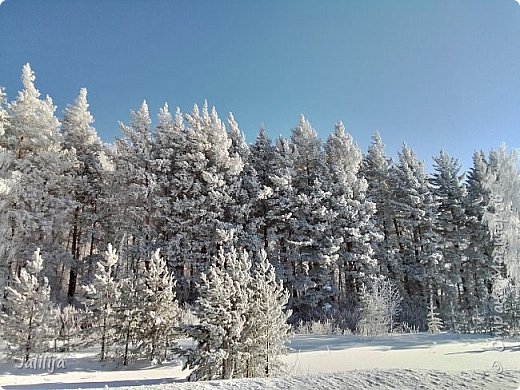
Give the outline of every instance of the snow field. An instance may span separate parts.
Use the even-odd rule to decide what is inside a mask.
[[[355,389],[363,388],[426,389],[515,389],[520,386],[520,341],[515,339],[501,340],[479,335],[429,334],[421,333],[386,336],[373,338],[350,336],[320,335],[296,335],[290,345],[293,351],[283,359],[287,363],[286,376],[278,378],[182,383],[189,372],[181,370],[180,360],[157,367],[138,363],[124,369],[116,367],[114,363],[101,364],[95,360],[95,350],[68,355],[66,369],[52,374],[14,368],[11,362],[0,365],[0,386],[6,389],[14,390],[102,388],[159,390],[166,389]]]

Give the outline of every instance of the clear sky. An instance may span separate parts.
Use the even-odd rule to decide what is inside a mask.
[[[136,109],[145,98],[154,117],[164,102],[188,112],[195,102],[201,104],[206,98],[224,118],[232,110],[249,142],[253,141],[262,122],[273,138],[280,134],[288,135],[303,112],[324,140],[340,119],[364,151],[373,133],[379,129],[390,155],[394,155],[405,140],[429,166],[431,157],[443,148],[468,166],[474,149],[490,150],[505,142],[512,147],[520,147],[520,5],[514,0],[327,0],[263,1],[227,0],[218,1],[124,0],[7,0],[0,4],[0,85],[6,88],[10,100],[21,87],[20,74],[23,63],[30,62],[37,77],[37,88],[54,99],[60,117],[65,104],[73,102],[81,86],[88,87],[91,108],[99,135],[108,142],[119,134],[117,121],[128,122],[130,110]]]

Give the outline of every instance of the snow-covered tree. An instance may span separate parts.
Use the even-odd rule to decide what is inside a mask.
[[[0,145],[0,214],[4,216],[4,218],[0,218],[0,291],[5,286],[11,273],[11,267],[13,252],[13,244],[10,235],[9,217],[10,212],[9,203],[9,192],[16,183],[9,170],[9,166],[12,155]]]
[[[321,143],[315,130],[307,119],[302,114],[298,125],[292,130],[291,139],[293,147],[292,154],[292,166],[294,174],[293,179],[293,186],[303,193],[308,194],[311,192],[315,182],[319,177],[322,171],[321,166],[322,159],[321,152]]]
[[[460,173],[461,166],[459,162],[443,151],[438,156],[434,157],[434,173],[430,179],[430,187],[435,205],[434,229],[439,238],[437,247],[442,255],[442,265],[438,270],[442,279],[439,286],[442,291],[439,297],[439,308],[444,318],[450,319],[450,327],[453,329],[457,328],[464,318],[468,317],[471,310],[469,306],[469,291],[466,291],[464,273],[469,260],[465,256],[468,244],[466,215],[464,207],[464,200],[466,196],[466,189],[462,182],[464,175]],[[459,314],[463,317],[458,318]]]
[[[102,144],[92,125],[94,120],[89,110],[86,88],[82,88],[74,104],[69,106],[65,109],[61,127],[63,138],[63,147],[74,155],[75,163],[70,172],[71,178],[71,190],[75,202],[75,206],[71,214],[70,253],[72,258],[69,273],[67,295],[69,303],[73,303],[76,290],[78,275],[82,270],[83,261],[85,257],[92,259],[95,249],[95,242],[96,224],[98,219],[99,199],[103,197],[105,190],[104,170],[100,161],[104,153]]]
[[[146,314],[144,305],[142,301],[142,292],[144,288],[144,284],[141,278],[138,270],[131,270],[126,276],[119,281],[119,285],[120,293],[117,300],[114,304],[114,335],[116,355],[121,360],[123,365],[127,366],[132,361],[138,357],[140,352],[140,348],[142,325],[145,321]]]
[[[123,243],[122,250],[119,254],[127,272],[133,272],[139,267],[140,263],[148,261],[153,250],[153,243],[156,236],[152,225],[153,213],[153,205],[152,196],[156,189],[157,183],[152,167],[153,163],[152,157],[153,139],[150,116],[147,104],[144,100],[138,111],[131,112],[131,125],[120,124],[120,128],[123,134],[122,138],[116,139],[114,155],[115,169],[112,176],[112,191],[109,195],[111,201],[116,205],[116,209],[111,218],[117,222],[114,227],[116,230],[114,238]]]
[[[287,352],[285,344],[289,339],[290,326],[287,322],[291,313],[285,309],[289,298],[288,293],[278,279],[274,267],[270,264],[265,251],[261,249],[259,259],[253,263],[251,284],[249,292],[250,305],[242,335],[243,358],[242,375],[246,377],[268,377],[278,374],[284,367],[279,357]]]
[[[499,149],[490,153],[487,172],[485,176],[484,187],[489,193],[489,206],[484,214],[483,219],[487,224],[491,237],[492,247],[490,267],[490,282],[489,290],[492,309],[491,313],[493,320],[491,326],[493,333],[500,335],[506,334],[515,326],[510,322],[511,318],[508,307],[515,307],[506,304],[510,297],[514,299],[515,294],[508,294],[508,288],[517,288],[520,280],[520,264],[518,255],[520,251],[520,241],[517,236],[520,229],[520,176],[518,168],[518,151],[508,151],[505,145]]]
[[[364,287],[361,296],[361,316],[358,328],[361,334],[369,336],[381,335],[392,331],[400,311],[400,306],[402,298],[394,282],[387,279],[378,278],[374,280],[369,288]]]
[[[509,151],[503,146],[490,154],[490,160],[485,182],[485,188],[490,192],[491,208],[485,215],[485,219],[488,223],[494,242],[493,258],[495,263],[502,263],[509,279],[516,283],[520,281],[520,264],[518,255],[520,251],[520,241],[517,234],[520,224],[519,218],[520,208],[520,173],[518,169],[518,151]]]
[[[375,227],[383,236],[381,241],[374,245],[374,255],[378,261],[380,272],[392,279],[399,280],[402,269],[394,254],[397,250],[398,245],[396,239],[394,222],[395,217],[391,202],[392,200],[392,188],[390,182],[390,173],[393,162],[385,153],[385,146],[379,132],[372,136],[372,143],[369,145],[367,153],[363,159],[361,173],[366,180],[368,186],[366,192],[367,199],[376,204],[376,212],[373,218],[374,219]],[[401,290],[403,286],[398,286]]]
[[[172,206],[177,199],[178,193],[174,175],[184,168],[177,163],[182,150],[184,150],[186,141],[184,119],[178,107],[173,117],[166,103],[159,111],[155,140],[152,151],[153,157],[152,170],[156,178],[157,183],[152,200],[153,204],[152,225],[157,237],[157,244],[162,250],[162,255],[168,260],[175,257],[176,247],[174,242],[175,236],[174,232],[178,231],[179,223]]]
[[[141,357],[145,357],[151,360],[160,361],[174,344],[175,328],[177,324],[179,312],[174,293],[175,284],[165,261],[160,255],[158,248],[147,262],[143,262],[139,268],[126,271],[123,266],[118,269],[117,288],[119,292],[112,303],[113,314],[112,319],[113,338],[116,349],[116,356],[121,359],[123,365],[128,365],[131,361]]]
[[[442,255],[437,247],[439,240],[434,230],[435,205],[427,183],[427,179],[422,162],[418,160],[412,149],[404,145],[399,154],[399,164],[392,168],[389,180],[392,193],[391,200],[394,232],[396,239],[395,258],[401,265],[402,269],[398,283],[403,286],[403,314],[403,320],[421,328],[425,328],[426,310],[430,290],[438,291],[441,275],[437,272],[442,261]]]
[[[465,200],[466,226],[468,238],[466,252],[467,262],[463,269],[465,296],[470,311],[467,315],[470,320],[470,327],[481,326],[483,331],[489,328],[485,325],[490,322],[489,302],[492,284],[492,244],[490,231],[484,218],[490,206],[490,191],[484,188],[488,167],[484,153],[480,151],[473,154],[473,165],[468,173],[466,182],[467,194]]]
[[[64,307],[55,307],[52,312],[52,327],[54,331],[54,338],[55,350],[70,351],[77,346],[82,345],[83,339],[81,332],[81,321],[84,317],[84,313],[72,305],[68,305]]]
[[[3,137],[5,136],[5,130],[7,126],[8,112],[7,114],[6,105],[6,95],[5,91],[3,87],[0,87],[0,140],[2,140],[2,142],[0,142],[0,146],[6,147],[6,143]]]
[[[270,242],[273,238],[273,222],[270,215],[274,183],[270,180],[270,176],[274,173],[275,165],[274,147],[271,140],[266,133],[265,129],[261,128],[254,143],[250,147],[250,158],[249,162],[255,171],[258,185],[259,193],[254,206],[253,215],[256,225],[256,237],[260,242],[260,246],[265,250],[269,252]]]
[[[284,307],[287,302],[287,296],[282,286],[276,279],[275,273],[264,254],[254,269],[247,251],[237,252],[232,246],[226,253],[222,248],[207,274],[201,276],[200,293],[197,303],[197,313],[201,323],[197,325],[189,325],[182,328],[186,335],[193,338],[197,343],[196,347],[186,350],[181,350],[181,354],[186,357],[184,368],[194,368],[188,380],[228,379],[260,375],[265,376],[271,375],[281,367],[277,356],[284,352],[284,342],[288,335],[288,329],[285,323],[288,314],[283,312]]]
[[[174,340],[176,335],[175,328],[178,324],[180,310],[175,298],[175,282],[168,268],[165,260],[161,256],[158,248],[153,254],[149,262],[148,269],[144,271],[143,279],[144,289],[142,292],[141,302],[144,307],[144,315],[140,326],[139,335],[142,350],[151,360],[165,358],[169,349],[174,345]]]
[[[189,376],[189,381],[219,379],[229,379],[242,376],[236,370],[241,364],[242,335],[245,325],[247,312],[249,308],[248,289],[251,282],[251,262],[246,252],[238,253],[234,248],[226,253],[222,248],[207,274],[202,274],[199,289],[199,297],[196,303],[197,314],[201,321],[199,325],[189,325],[183,327],[183,332],[198,343],[195,348],[182,351],[182,355],[186,357],[184,369],[189,368],[194,369]]]
[[[16,101],[8,105],[8,125],[5,132],[9,149],[15,151],[16,158],[22,158],[27,155],[39,151],[53,149],[60,143],[60,136],[58,130],[59,123],[57,118],[54,116],[55,108],[49,95],[43,100],[40,99],[40,93],[36,88],[34,84],[35,76],[29,64],[24,64],[21,77],[24,89],[18,93]]]
[[[333,212],[329,221],[329,234],[334,237],[339,244],[339,254],[337,262],[337,287],[340,293],[340,299],[344,304],[350,295],[356,295],[377,271],[377,263],[374,250],[375,246],[382,237],[375,224],[374,215],[376,211],[376,205],[366,197],[368,186],[360,171],[362,162],[361,152],[350,135],[346,133],[344,125],[340,122],[336,125],[335,132],[328,137],[325,147],[325,160],[327,169],[325,179],[326,187],[331,193],[326,207]]]
[[[243,164],[239,156],[230,154],[232,142],[214,107],[210,113],[206,102],[200,111],[196,104],[191,113],[186,116],[187,127],[185,131],[185,141],[178,152],[176,160],[176,168],[172,173],[172,178],[177,194],[172,203],[172,220],[175,224],[175,235],[172,240],[175,247],[173,265],[177,269],[176,278],[179,284],[178,292],[181,301],[192,301],[195,297],[195,285],[200,273],[205,272],[211,263],[211,259],[230,237],[224,233],[231,228],[226,217],[230,211],[232,203],[230,182],[242,172]]]
[[[40,353],[45,351],[52,335],[52,331],[49,326],[51,322],[52,304],[50,300],[50,288],[46,277],[42,275],[44,260],[38,248],[34,253],[31,261],[21,268],[19,275],[14,278],[6,289],[5,311],[2,315],[3,332],[2,337],[7,343],[9,353],[16,358],[21,358],[24,362],[28,361],[32,353]]]
[[[427,319],[427,323],[428,331],[431,333],[438,333],[442,330],[443,324],[443,323],[436,310],[437,309],[435,305],[432,297],[430,297],[430,300],[428,308]]]
[[[69,230],[68,216],[73,204],[69,191],[70,182],[68,173],[72,164],[71,156],[61,150],[61,138],[58,119],[54,116],[55,108],[50,98],[40,99],[40,94],[34,85],[35,75],[27,63],[22,71],[23,90],[19,92],[16,100],[8,105],[8,119],[5,133],[7,148],[13,156],[9,169],[17,178],[18,185],[11,190],[9,196],[9,219],[11,240],[15,248],[12,269],[17,270],[22,264],[23,259],[38,246],[48,254],[50,260],[45,263],[44,273],[49,276],[59,274],[59,267],[67,254],[61,243],[66,240]],[[50,282],[54,294],[59,296],[61,287],[57,278],[51,278]]]
[[[292,311],[292,322],[304,321],[326,317],[335,304],[336,287],[333,278],[334,265],[337,259],[338,242],[329,229],[330,221],[334,219],[334,210],[330,208],[330,195],[323,186],[320,178],[324,172],[323,155],[319,138],[309,122],[302,115],[298,124],[293,130],[290,143],[282,139],[278,140],[275,150],[275,169],[270,178],[274,188],[271,218],[275,224],[276,241],[269,255],[279,269],[280,274],[291,295],[289,306]]]
[[[261,246],[259,238],[257,234],[258,228],[258,222],[253,216],[257,203],[263,196],[262,189],[260,186],[256,170],[251,162],[251,153],[244,134],[239,128],[238,124],[232,114],[230,113],[227,121],[228,125],[228,133],[231,143],[229,150],[230,155],[236,163],[242,165],[240,173],[228,175],[227,179],[231,201],[225,216],[225,221],[229,227],[236,231],[234,245],[249,250],[255,250]]]
[[[114,324],[115,320],[114,305],[116,304],[121,293],[119,281],[115,277],[117,267],[119,258],[115,249],[109,243],[103,260],[97,262],[97,268],[94,279],[92,283],[84,286],[85,294],[83,300],[87,312],[92,322],[92,329],[95,333],[95,337],[100,345],[100,360],[102,361],[106,359],[110,345],[113,343],[114,333]]]

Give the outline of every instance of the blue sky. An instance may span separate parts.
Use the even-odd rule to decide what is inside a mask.
[[[249,1],[235,0],[209,1],[57,0],[50,1],[7,0],[0,5],[0,85],[5,87],[11,100],[21,87],[20,76],[22,64],[30,62],[37,77],[37,85],[41,92],[52,96],[60,115],[66,104],[73,102],[81,86],[88,87],[91,107],[100,137],[109,142],[120,133],[116,121],[128,122],[130,110],[138,108],[144,98],[148,101],[152,115],[166,102],[185,111],[207,99],[224,118],[232,110],[249,142],[253,141],[262,122],[273,138],[280,134],[288,135],[303,112],[324,140],[340,119],[364,151],[376,129],[380,131],[390,155],[394,155],[405,140],[429,166],[431,157],[443,148],[468,166],[474,149],[494,149],[503,142],[514,148],[520,146],[520,5],[514,0],[463,0]]]

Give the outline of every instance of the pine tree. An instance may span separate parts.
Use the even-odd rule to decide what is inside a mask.
[[[20,274],[11,281],[11,285],[6,288],[5,312],[2,316],[3,327],[4,331],[2,337],[7,343],[10,354],[27,362],[32,354],[44,352],[48,346],[52,333],[49,328],[52,306],[50,299],[50,289],[47,278],[42,276],[43,264],[43,259],[39,249],[34,252],[32,260],[20,269]]]
[[[249,303],[247,289],[251,282],[251,262],[246,252],[238,253],[234,248],[226,254],[222,248],[214,263],[210,268],[207,274],[202,274],[198,301],[196,302],[197,314],[201,321],[200,325],[183,326],[183,332],[197,342],[196,348],[186,350],[181,352],[186,359],[183,369],[189,368],[194,369],[189,377],[189,381],[219,379],[229,379],[242,376],[234,370],[239,366],[241,355],[242,334],[244,330]]]
[[[292,154],[293,163],[292,165],[294,174],[293,179],[293,184],[301,193],[310,194],[316,180],[320,176],[321,170],[321,142],[318,137],[316,132],[308,120],[302,115],[298,124],[292,131],[291,138],[293,147]]]
[[[288,336],[288,327],[286,323],[289,313],[283,313],[288,297],[283,287],[277,280],[274,270],[263,252],[259,262],[253,267],[247,251],[237,252],[232,246],[227,252],[221,251],[210,268],[207,275],[203,274],[197,306],[197,313],[202,322],[198,325],[183,326],[183,333],[197,341],[196,348],[181,350],[181,354],[186,357],[184,368],[194,368],[188,380],[225,379],[258,376],[268,376],[277,372],[281,366],[278,356],[286,351],[284,344]]]
[[[74,203],[69,193],[70,182],[68,173],[73,164],[70,154],[62,151],[58,119],[54,116],[55,108],[50,98],[40,99],[40,94],[34,85],[35,75],[27,63],[22,71],[23,90],[19,92],[16,100],[8,105],[8,120],[5,133],[7,148],[14,158],[10,162],[9,170],[17,177],[18,185],[9,192],[10,237],[14,248],[13,263],[10,267],[12,273],[16,273],[27,256],[37,245],[49,255],[49,261],[45,262],[44,275],[60,275],[59,266],[69,257],[61,243],[65,241],[69,231],[68,215]],[[56,277],[50,279],[52,292],[59,298],[62,287]]]
[[[123,135],[122,139],[116,139],[114,155],[115,169],[111,179],[112,192],[109,196],[117,208],[111,217],[115,220],[114,228],[118,229],[113,239],[121,240],[123,245],[119,254],[127,272],[135,272],[141,263],[148,261],[154,249],[152,244],[156,236],[152,223],[154,214],[152,196],[156,192],[157,181],[152,169],[153,163],[152,155],[153,139],[150,116],[147,104],[144,100],[138,111],[131,112],[131,125],[119,124]]]
[[[337,261],[338,241],[328,228],[335,215],[330,206],[330,195],[323,187],[320,178],[324,173],[323,155],[319,138],[309,122],[302,115],[298,124],[292,131],[291,139],[292,143],[287,151],[281,150],[280,166],[282,175],[290,175],[290,186],[278,188],[289,195],[279,200],[279,205],[287,209],[288,220],[281,220],[281,227],[286,228],[282,235],[281,249],[285,250],[284,258],[280,258],[285,282],[291,289],[290,307],[292,311],[291,322],[318,320],[328,316],[331,309],[335,308],[335,297],[337,289],[333,280],[334,265]],[[285,146],[280,142],[280,148]],[[279,198],[284,193],[280,191]]]
[[[230,112],[228,119],[228,132],[231,143],[229,150],[230,155],[237,164],[241,165],[240,173],[228,175],[227,179],[231,201],[224,219],[227,226],[226,230],[235,229],[235,240],[232,245],[244,248],[250,251],[257,250],[261,244],[257,236],[258,226],[257,220],[253,216],[258,201],[262,196],[262,189],[260,186],[256,170],[251,162],[251,152],[243,133],[239,128],[238,124]]]
[[[265,129],[261,128],[256,139],[254,144],[250,146],[250,164],[255,171],[257,180],[259,193],[252,212],[256,225],[256,235],[260,245],[265,251],[270,251],[270,243],[273,239],[274,222],[269,214],[272,209],[274,185],[270,177],[274,173],[275,163],[274,147],[271,140],[266,133]]]
[[[321,189],[321,182],[317,180],[314,185],[315,187],[310,195],[302,194],[296,196],[293,202],[293,210],[291,224],[291,237],[289,242],[293,255],[291,263],[294,279],[292,283],[292,287],[295,294],[290,301],[290,307],[293,312],[291,322],[321,320],[330,316],[337,307],[337,286],[334,279],[334,271],[338,258],[339,243],[341,240],[336,238],[331,231],[330,225],[335,216],[334,211],[328,206],[329,194]]]
[[[240,360],[246,365],[242,369],[242,375],[246,377],[269,377],[277,374],[283,369],[283,362],[278,358],[287,352],[285,344],[289,338],[290,326],[287,322],[291,313],[285,309],[288,302],[289,296],[282,283],[278,281],[274,267],[270,264],[265,251],[261,249],[258,260],[254,262],[252,269],[252,279],[249,293],[250,305],[242,336],[242,347],[244,351],[244,358]]]
[[[394,233],[397,238],[395,244],[397,245],[395,253],[396,259],[402,266],[401,280],[397,283],[403,286],[403,320],[420,328],[425,328],[427,302],[431,291],[437,291],[441,282],[441,276],[438,271],[442,261],[442,254],[439,250],[438,245],[439,239],[434,230],[435,206],[431,193],[428,187],[427,179],[422,162],[418,160],[412,149],[404,145],[399,155],[399,164],[392,169],[390,176],[390,183],[392,190],[391,200],[393,217]]]
[[[140,325],[139,336],[143,351],[150,360],[165,358],[169,348],[173,347],[173,341],[176,335],[175,328],[178,324],[179,314],[179,309],[175,297],[175,282],[167,266],[166,262],[160,255],[159,250],[156,250],[150,260],[148,269],[144,272],[143,279],[144,289],[140,300],[144,308],[144,314],[142,322]]]
[[[82,345],[81,324],[81,320],[85,314],[82,311],[71,305],[68,305],[64,307],[56,307],[54,311],[53,326],[55,333],[55,344],[60,343],[60,349],[67,352],[80,345]]]
[[[114,306],[117,302],[121,293],[119,281],[115,277],[115,273],[119,258],[115,249],[109,243],[103,260],[97,262],[97,269],[94,279],[92,283],[84,286],[85,294],[83,300],[87,313],[91,319],[96,338],[99,342],[100,346],[100,361],[107,359],[109,348],[113,341],[114,335],[114,325],[115,319]]]
[[[393,167],[392,159],[386,156],[385,151],[385,146],[378,132],[372,138],[372,143],[369,145],[367,154],[363,158],[361,173],[367,181],[368,186],[366,192],[367,199],[376,204],[376,212],[373,218],[375,227],[383,236],[381,241],[374,245],[375,254],[374,255],[378,260],[380,272],[385,275],[394,280],[399,280],[402,269],[401,265],[395,256],[398,246],[393,222],[395,219],[394,211],[392,205],[392,189],[390,181],[390,174]],[[402,291],[403,287],[401,285],[397,287]]]
[[[516,284],[520,279],[520,265],[517,254],[520,249],[520,243],[516,233],[520,227],[519,215],[520,211],[520,176],[518,168],[518,151],[509,151],[503,146],[498,150],[490,153],[488,170],[486,176],[484,188],[489,191],[490,201],[490,208],[485,214],[485,219],[492,234],[493,243],[495,247],[492,256],[501,260],[501,265],[497,264],[494,272],[496,277],[506,276]],[[499,272],[497,271],[501,266],[506,268]]]
[[[155,141],[153,145],[152,156],[153,158],[151,168],[157,180],[157,185],[153,194],[152,200],[153,204],[152,208],[153,212],[152,225],[157,237],[157,244],[162,250],[162,254],[167,260],[174,257],[175,245],[171,243],[175,237],[174,231],[178,231],[179,227],[172,208],[172,204],[176,201],[178,195],[177,186],[175,182],[175,173],[180,171],[185,168],[180,167],[178,163],[179,156],[186,142],[184,120],[183,116],[178,107],[174,116],[170,113],[167,103],[159,110],[158,121],[155,133]]]
[[[176,166],[172,180],[178,194],[172,203],[172,219],[176,225],[174,241],[176,257],[173,261],[173,266],[177,269],[176,278],[179,283],[178,294],[181,301],[193,301],[196,297],[195,285],[200,274],[206,271],[213,257],[230,237],[225,232],[230,228],[227,217],[233,204],[230,185],[235,177],[241,173],[243,164],[239,156],[230,154],[232,142],[214,107],[209,113],[206,102],[200,111],[196,104],[190,114],[186,116],[187,127],[185,133],[185,142],[177,153]]]
[[[470,316],[470,309],[464,269],[468,261],[465,256],[468,244],[466,215],[464,208],[464,200],[466,196],[465,188],[462,182],[464,175],[460,173],[460,163],[455,159],[449,156],[442,150],[438,157],[434,157],[434,173],[430,180],[430,189],[436,204],[435,211],[434,228],[440,239],[438,247],[442,254],[443,263],[439,270],[442,278],[441,284],[440,309],[444,318],[450,318],[450,328],[456,329],[462,321]],[[462,318],[457,318],[459,313],[463,314]]]
[[[492,310],[490,310],[493,320],[490,328],[495,335],[506,335],[510,328],[504,313],[506,309],[504,303],[507,299],[507,286],[517,286],[520,279],[520,263],[518,259],[520,244],[517,233],[520,228],[520,195],[520,175],[518,169],[518,153],[514,151],[508,151],[504,145],[499,150],[490,152],[488,168],[484,182],[484,187],[489,193],[490,202],[483,218],[487,224],[491,237],[492,246],[490,270],[491,281],[490,286],[490,300],[492,304]]]
[[[99,199],[104,196],[105,176],[101,161],[104,151],[101,143],[92,125],[94,120],[88,108],[87,95],[87,90],[82,88],[74,105],[69,105],[65,110],[61,128],[63,136],[63,147],[74,155],[75,161],[74,167],[70,172],[72,182],[70,184],[75,202],[75,206],[71,215],[70,249],[71,257],[67,296],[69,303],[74,301],[78,276],[82,269],[83,261],[86,257],[92,261],[95,249],[95,243],[96,223],[98,219]]]
[[[144,289],[144,284],[140,274],[139,270],[131,270],[119,282],[120,293],[117,300],[114,305],[114,338],[116,342],[116,356],[121,359],[123,365],[126,366],[132,361],[136,359],[140,354],[142,338],[140,333],[143,331],[142,326],[145,322],[146,314],[142,299],[143,299],[142,293]]]
[[[344,125],[340,122],[336,126],[335,132],[328,137],[325,147],[326,174],[325,181],[330,197],[326,206],[333,216],[329,221],[329,234],[334,237],[339,246],[339,256],[337,262],[337,287],[340,292],[340,299],[343,304],[353,295],[362,291],[363,287],[375,273],[378,265],[375,257],[374,248],[382,238],[377,229],[374,218],[376,207],[375,203],[367,199],[367,182],[360,173],[362,158],[361,152],[350,135],[346,133]]]
[[[492,288],[492,244],[490,232],[484,218],[490,205],[490,192],[484,187],[488,166],[484,152],[476,152],[473,156],[473,165],[467,175],[467,194],[464,200],[467,225],[468,243],[466,254],[468,261],[464,268],[465,287],[467,292],[466,297],[470,311],[467,316],[475,319],[473,327],[481,327],[476,330],[487,330],[491,315],[488,304]]]
[[[9,149],[15,151],[15,155],[19,159],[29,154],[44,150],[54,150],[60,142],[60,136],[57,130],[59,125],[58,119],[54,115],[55,108],[50,97],[47,96],[45,100],[40,100],[40,93],[36,88],[34,84],[35,76],[29,64],[24,64],[22,71],[22,81],[24,89],[18,93],[16,101],[8,105],[8,125],[5,131]]]

